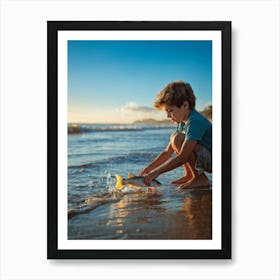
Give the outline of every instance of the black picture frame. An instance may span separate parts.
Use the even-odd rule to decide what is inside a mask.
[[[48,146],[48,161],[47,166],[48,170],[47,211],[47,258],[52,259],[231,259],[231,142],[231,21],[187,21],[181,22],[153,21],[120,21],[116,22],[110,21],[47,21],[47,89],[48,97],[47,101],[48,123],[48,134],[47,138]],[[221,76],[221,125],[222,129],[221,138],[222,147],[221,168],[221,172],[222,176],[221,181],[222,186],[221,199],[221,249],[200,249],[196,250],[192,249],[170,249],[148,250],[108,249],[104,250],[63,249],[58,248],[58,178],[58,113],[59,109],[58,94],[58,31],[84,31],[87,30],[127,30],[136,31],[140,30],[147,31],[153,30],[168,31],[186,30],[187,31],[221,31],[221,67],[222,71]]]

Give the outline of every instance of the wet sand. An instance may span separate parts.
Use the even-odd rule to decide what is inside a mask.
[[[102,204],[93,210],[71,218],[68,222],[68,239],[102,240],[103,239],[122,239],[147,240],[151,239],[155,240],[164,239],[212,239],[212,191],[208,189],[184,190],[176,191],[173,189],[160,194],[148,193],[135,194],[133,193],[124,195],[117,200]]]

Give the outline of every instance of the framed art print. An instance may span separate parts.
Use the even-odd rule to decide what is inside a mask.
[[[47,25],[48,31],[48,199],[48,259],[231,259],[231,22],[218,21],[214,22],[141,22],[49,21]]]

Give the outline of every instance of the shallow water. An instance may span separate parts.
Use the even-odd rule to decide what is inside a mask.
[[[166,147],[169,140],[169,135],[174,131],[174,127],[167,126],[123,125],[109,125],[85,125],[86,129],[81,127],[79,133],[69,134],[68,143],[68,239],[212,239],[212,194],[211,189],[179,190],[174,185],[170,185],[168,181],[183,176],[183,171],[182,167],[162,175],[157,179],[163,184],[155,190],[151,188],[148,193],[145,187],[138,191],[127,187],[121,192],[117,192],[114,187],[116,173],[126,177],[129,172],[137,174],[162,150]],[[210,181],[212,176],[208,174]]]
[[[101,204],[93,210],[69,219],[68,226],[68,233],[69,239],[211,239],[212,235],[211,229],[212,225],[212,199],[211,190],[202,190],[173,192],[168,194],[151,194],[147,193],[139,194],[127,194],[118,199]]]

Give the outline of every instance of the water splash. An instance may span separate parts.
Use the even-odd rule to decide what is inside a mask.
[[[116,191],[115,184],[116,186],[116,181],[115,177],[112,176],[110,172],[107,172],[106,179],[107,177],[107,188],[109,193],[115,193]]]

